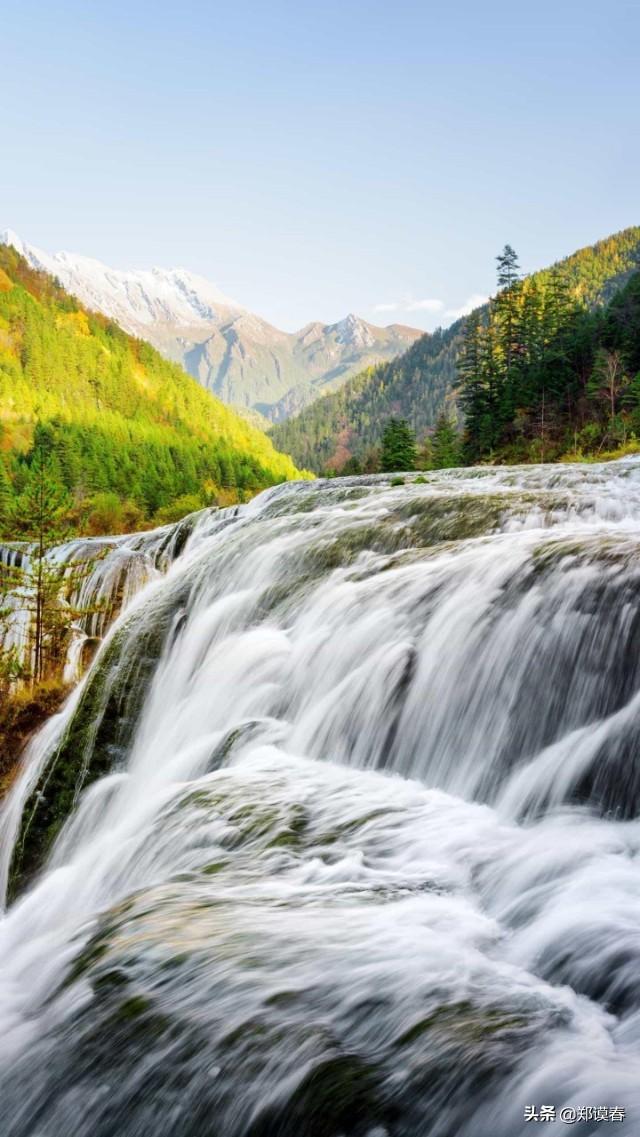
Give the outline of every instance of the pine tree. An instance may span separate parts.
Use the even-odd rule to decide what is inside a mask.
[[[444,411],[438,417],[431,440],[432,448],[432,464],[435,469],[451,468],[459,465],[461,460],[460,449],[460,440],[454,423]]]
[[[483,330],[479,311],[470,313],[466,324],[462,349],[457,362],[457,370],[462,382],[460,403],[465,415],[465,448],[469,459],[473,461],[482,455],[482,440],[484,433],[484,421],[488,412],[488,395],[483,355]]]
[[[27,487],[18,500],[15,513],[15,528],[32,541],[28,556],[28,567],[22,571],[17,594],[32,618],[32,678],[38,683],[45,675],[47,655],[56,651],[63,631],[60,613],[60,592],[64,575],[64,567],[52,563],[46,558],[52,547],[60,542],[64,535],[61,525],[62,518],[68,506],[65,491],[53,475],[53,461],[45,438],[41,435],[33,457]]]
[[[546,332],[547,342],[560,331],[565,328],[576,307],[568,277],[555,265],[549,272],[545,300]]]
[[[640,434],[640,272],[633,275],[604,308],[587,309],[584,297],[599,298],[590,278],[585,285],[584,269],[577,278],[565,264],[520,281],[516,255],[508,245],[499,259],[498,294],[490,304],[486,316],[473,315],[468,319],[464,344],[457,364],[461,382],[460,404],[465,413],[465,458],[471,461],[488,457],[554,459],[571,449],[574,453],[599,451],[607,440],[609,444],[625,446],[630,434]]]
[[[457,363],[457,369],[462,381],[460,401],[465,417],[464,450],[466,459],[473,462],[491,454],[500,432],[500,423],[506,411],[502,404],[504,393],[504,353],[502,348],[496,300],[490,304],[486,317],[477,311],[471,313],[466,322],[463,345]],[[506,261],[498,279],[510,281],[513,270],[511,255],[508,245],[505,250]]]
[[[11,516],[11,512],[13,500],[13,487],[4,462],[0,456],[0,534],[6,529]]]
[[[340,472],[341,476],[358,475],[362,474],[362,466],[359,460],[356,456],[351,456],[345,463]]]
[[[509,244],[506,244],[501,254],[496,257],[498,268],[497,272],[498,286],[499,291],[509,291],[520,280],[520,269],[516,252]]]
[[[497,280],[498,290],[494,306],[494,311],[497,327],[497,341],[500,351],[500,358],[498,404],[501,425],[511,420],[517,403],[518,387],[518,376],[521,348],[521,337],[519,325],[521,285],[519,265],[516,252],[508,243],[501,254],[496,258],[498,266]]]
[[[382,437],[381,470],[385,472],[401,472],[415,469],[416,459],[416,439],[414,433],[405,419],[395,418],[389,419]]]

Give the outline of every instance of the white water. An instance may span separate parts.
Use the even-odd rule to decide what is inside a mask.
[[[52,549],[47,555],[51,563],[62,567],[59,599],[76,613],[69,638],[64,676],[68,683],[81,677],[83,652],[85,643],[102,639],[111,624],[146,585],[160,577],[179,554],[188,535],[208,530],[236,514],[236,508],[225,510],[205,511],[201,514],[192,515],[176,525],[118,537],[75,538]],[[18,595],[6,597],[13,616],[0,631],[0,647],[16,647],[21,664],[28,670],[32,663],[33,638],[32,619],[27,607],[20,599],[20,594],[29,590],[29,544],[23,541],[12,544],[0,544],[0,572],[4,564],[15,573],[16,568],[24,569],[24,579],[17,581]]]
[[[383,477],[276,488],[224,519],[205,514],[165,576],[138,594],[114,628],[72,704],[36,741],[22,780],[4,810],[1,848],[7,868],[25,800],[38,818],[55,749],[95,686],[96,726],[77,761],[84,788],[45,868],[0,922],[0,1116],[2,1137],[159,1137],[276,1137],[494,1137],[536,1131],[523,1117],[526,1104],[626,1108],[619,1132],[640,1134],[640,902],[638,801],[640,465],[630,460],[606,466],[451,472],[393,489]],[[136,693],[126,744],[97,729],[124,714],[116,698],[120,673]],[[92,783],[89,769],[107,746],[112,772]],[[601,1131],[588,1119],[573,1126],[580,1135]]]

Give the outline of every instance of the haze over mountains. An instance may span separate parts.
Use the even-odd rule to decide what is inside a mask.
[[[124,330],[151,343],[167,357],[177,362],[226,403],[256,412],[277,423],[311,403],[321,394],[336,390],[349,378],[374,363],[389,361],[405,351],[423,334],[420,330],[395,323],[382,329],[352,314],[332,325],[313,321],[296,333],[283,332],[226,296],[207,279],[183,269],[119,270],[82,255],[65,252],[51,254],[29,244],[9,229],[0,235],[0,242],[14,247],[32,267],[53,274],[67,291],[78,297],[83,304],[114,319]]]
[[[456,396],[460,380],[457,365],[469,317],[463,317],[446,329],[439,329],[432,335],[426,334],[401,356],[351,378],[340,390],[328,394],[272,429],[271,437],[277,448],[290,454],[297,464],[318,472],[326,470],[341,471],[347,462],[354,459],[366,466],[373,461],[389,415],[405,417],[420,441],[432,429],[440,412],[456,413]],[[640,266],[640,226],[623,230],[578,251],[556,263],[572,295],[589,309],[600,308],[623,288]],[[549,268],[532,275],[542,280],[548,276]]]
[[[266,487],[301,476],[288,456],[276,452],[270,440],[144,340],[130,336],[112,319],[83,307],[53,276],[31,266],[10,244],[0,244],[0,530],[15,538],[29,509],[22,495],[37,491],[37,479],[45,469],[51,526],[74,531],[112,533],[166,522],[168,509],[183,515],[209,504],[230,505]]]

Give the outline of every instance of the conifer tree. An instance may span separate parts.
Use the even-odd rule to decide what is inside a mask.
[[[358,475],[362,474],[362,466],[359,460],[356,456],[351,456],[345,463],[340,472],[341,476]]]
[[[520,278],[520,269],[516,252],[509,244],[505,244],[502,252],[496,258],[498,268],[497,272],[498,286],[498,291],[510,291]]]
[[[498,389],[498,400],[499,416],[502,423],[507,422],[512,418],[518,399],[518,365],[520,358],[522,337],[520,333],[521,291],[520,271],[516,252],[508,243],[501,254],[497,257],[498,271],[497,276],[498,290],[494,306],[497,332],[497,344],[499,348]]]
[[[465,414],[465,446],[467,457],[472,461],[481,456],[483,449],[482,441],[485,431],[485,420],[489,411],[489,393],[487,387],[483,353],[483,331],[480,313],[474,310],[469,316],[466,324],[463,345],[456,366],[462,382],[460,402]]]
[[[416,459],[416,439],[414,433],[405,419],[393,417],[389,419],[385,428],[382,439],[381,470],[385,472],[401,472],[415,469]]]
[[[27,487],[17,501],[15,519],[16,529],[32,542],[28,557],[28,568],[22,573],[20,593],[25,606],[32,616],[33,660],[32,672],[34,681],[39,682],[44,676],[46,649],[54,646],[52,642],[58,629],[57,609],[64,570],[47,562],[47,554],[63,537],[61,520],[68,503],[65,492],[52,475],[52,462],[46,437],[36,433],[37,446],[34,451]]]
[[[0,534],[7,529],[11,514],[13,499],[13,488],[4,462],[0,456]]]
[[[438,417],[434,431],[431,439],[433,468],[438,469],[451,468],[459,465],[461,460],[460,449],[460,440],[454,423],[444,411]]]

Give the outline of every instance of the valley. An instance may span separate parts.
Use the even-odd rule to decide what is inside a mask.
[[[86,256],[67,253],[49,254],[27,243],[9,229],[0,234],[0,242],[16,249],[32,268],[51,274],[86,307],[116,321],[125,331],[152,344],[165,357],[177,363],[225,403],[242,412],[254,411],[266,422],[284,420],[327,391],[335,390],[360,369],[392,358],[406,350],[422,333],[414,328],[394,324],[382,329],[351,314],[333,325],[314,320],[295,333],[285,333],[230,299],[209,281],[184,269],[116,270]]]

